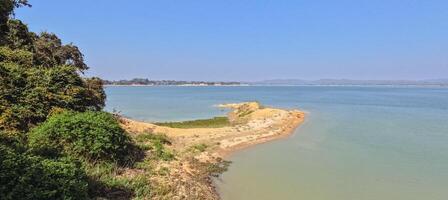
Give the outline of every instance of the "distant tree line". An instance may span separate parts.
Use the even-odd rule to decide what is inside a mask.
[[[227,85],[239,85],[242,83],[238,82],[219,82],[199,81],[185,81],[165,80],[150,80],[146,78],[133,78],[135,79],[127,80],[119,80],[117,81],[103,80],[103,84],[106,85],[152,85],[156,86],[187,85],[204,85],[208,86]]]

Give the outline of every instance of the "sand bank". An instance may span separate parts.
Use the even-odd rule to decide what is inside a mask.
[[[171,139],[171,144],[169,148],[177,153],[177,158],[173,161],[160,163],[155,166],[157,168],[170,168],[170,174],[152,178],[152,181],[167,185],[170,189],[172,194],[168,194],[165,198],[174,199],[219,199],[208,173],[204,164],[212,164],[220,162],[224,158],[237,150],[247,147],[287,136],[293,132],[304,120],[305,115],[304,112],[297,110],[288,110],[265,107],[256,102],[245,102],[243,103],[225,104],[217,105],[217,107],[229,109],[227,116],[229,120],[229,125],[217,128],[173,128],[164,126],[160,126],[153,123],[141,122],[124,118],[121,119],[122,127],[132,134],[164,134]],[[198,151],[192,150],[195,147],[204,147]]]
[[[173,139],[173,144],[175,149],[180,149],[197,144],[205,144],[209,147],[205,154],[223,157],[238,149],[265,142],[286,136],[292,133],[296,127],[302,123],[305,115],[302,111],[296,110],[288,110],[263,107],[258,102],[244,102],[246,103],[228,104],[224,104],[218,105],[218,107],[232,109],[227,115],[232,125],[227,127],[217,128],[173,128],[160,126],[150,123],[137,121],[129,119],[124,119],[123,127],[130,132],[137,133],[145,132],[158,133],[162,133]]]

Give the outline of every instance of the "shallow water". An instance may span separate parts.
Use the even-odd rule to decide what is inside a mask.
[[[304,124],[290,137],[249,148],[236,153],[230,157],[233,162],[229,170],[216,182],[223,200],[278,199],[337,200],[375,200],[382,199],[405,200],[448,200],[448,88],[390,87],[345,87],[305,86],[259,87],[110,87],[106,89],[108,95],[107,110],[119,110],[125,115],[136,119],[150,121],[166,121],[205,118],[217,115],[223,115],[224,112],[212,106],[221,103],[257,100],[266,105],[285,108],[299,108],[309,113]]]

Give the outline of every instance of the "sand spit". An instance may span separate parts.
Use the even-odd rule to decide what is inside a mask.
[[[135,133],[149,132],[154,133],[162,133],[173,139],[174,149],[180,149],[197,144],[205,144],[210,147],[207,153],[217,156],[223,157],[235,150],[286,136],[292,133],[296,127],[302,123],[305,115],[304,112],[297,110],[287,110],[272,108],[268,108],[262,107],[258,102],[243,102],[245,103],[225,104],[221,104],[217,107],[231,109],[228,116],[232,126],[217,128],[190,128],[186,129],[180,128],[173,128],[155,125],[151,123],[137,121],[128,119],[124,119],[123,127],[130,132]]]
[[[132,134],[141,134],[145,133],[160,134],[165,134],[170,138],[172,143],[169,148],[178,153],[179,158],[169,163],[163,163],[163,166],[172,169],[169,176],[161,177],[156,181],[168,184],[173,188],[175,194],[167,197],[174,199],[219,199],[213,187],[209,178],[204,178],[200,180],[196,177],[200,174],[204,177],[202,172],[198,169],[198,163],[213,163],[218,162],[233,152],[239,149],[287,136],[304,121],[305,113],[298,110],[288,110],[265,107],[256,102],[243,102],[245,103],[222,104],[217,107],[231,109],[227,115],[231,125],[218,128],[175,128],[160,126],[150,123],[137,121],[124,118],[121,119],[122,127]],[[206,146],[205,150],[198,152],[192,154],[190,150],[194,147],[199,145]],[[194,194],[189,194],[194,190]],[[191,162],[192,159],[196,161]]]

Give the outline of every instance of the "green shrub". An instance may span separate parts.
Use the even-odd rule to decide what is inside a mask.
[[[133,146],[130,139],[119,125],[116,119],[111,114],[104,112],[97,112],[90,111],[82,113],[68,112],[52,115],[49,119],[31,131],[29,135],[29,144],[32,151],[44,156],[53,157],[61,156],[61,152],[64,154],[83,158],[88,161],[98,161],[96,160],[122,162],[129,158],[133,158]]]
[[[85,174],[78,163],[70,159],[66,158],[53,160],[18,152],[6,145],[0,143],[0,189],[1,199],[84,199],[88,198],[87,194],[87,179]]]

